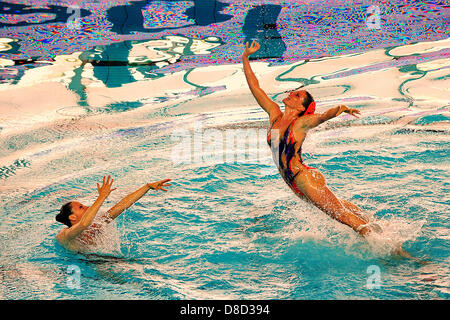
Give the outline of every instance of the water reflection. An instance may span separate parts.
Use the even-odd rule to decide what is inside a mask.
[[[50,4],[37,8],[31,5],[17,4],[1,1],[0,4],[0,27],[5,27],[12,26],[16,27],[40,24],[56,23],[60,22],[64,23],[68,22],[71,16],[73,16],[73,11],[74,7],[67,6],[53,5]],[[77,19],[88,16],[92,13],[85,9],[81,9],[77,8]]]
[[[228,5],[215,0],[195,0],[192,7],[192,1],[178,1],[136,1],[126,5],[116,6],[112,7],[107,10],[107,18],[113,25],[110,31],[120,34],[130,34],[136,32],[141,32],[145,33],[152,32],[160,32],[166,30],[171,30],[195,26],[205,26],[214,23],[224,22],[232,18],[232,16],[220,12]]]
[[[272,58],[281,57],[286,50],[286,46],[283,41],[281,36],[277,29],[277,20],[281,10],[281,6],[268,4],[270,5],[261,5],[249,10],[246,16],[242,30],[245,35],[245,42],[251,42],[253,39],[260,43],[261,49],[250,57],[251,59],[266,58]]]

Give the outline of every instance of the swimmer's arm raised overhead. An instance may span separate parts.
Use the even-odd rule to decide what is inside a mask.
[[[90,226],[96,215],[101,206],[111,192],[116,189],[111,189],[112,184],[114,180],[109,175],[107,179],[104,175],[102,186],[98,182],[97,185],[99,195],[95,201],[87,210],[78,223],[77,223],[69,228],[62,230],[57,236],[57,240],[61,242],[66,242],[71,240],[75,238],[79,235],[86,229]]]
[[[280,107],[274,101],[270,99],[264,91],[260,88],[259,82],[251,68],[250,63],[248,57],[252,54],[259,50],[260,46],[257,42],[253,41],[250,46],[246,42],[246,48],[243,53],[242,57],[244,72],[247,82],[251,92],[260,106],[267,112],[272,120],[276,117],[281,113]]]
[[[322,114],[318,114],[308,115],[304,117],[304,121],[302,123],[304,127],[311,128],[316,127],[322,123],[338,116],[342,113],[347,113],[352,115],[356,117],[361,113],[358,109],[350,108],[344,105],[341,105],[333,108],[331,108]]]
[[[120,215],[124,211],[132,205],[148,192],[150,189],[167,191],[166,187],[172,185],[168,183],[172,179],[165,179],[163,180],[146,184],[134,192],[126,196],[110,209],[107,213],[111,219],[114,219]]]

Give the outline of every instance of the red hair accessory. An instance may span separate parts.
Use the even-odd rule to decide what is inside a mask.
[[[305,115],[310,114],[314,114],[316,105],[316,104],[314,100],[313,103],[312,101],[306,110],[304,114]]]

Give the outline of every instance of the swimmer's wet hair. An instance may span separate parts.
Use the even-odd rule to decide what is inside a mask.
[[[72,225],[70,220],[69,217],[72,213],[72,209],[71,206],[72,202],[70,202],[63,205],[60,210],[60,213],[55,217],[56,221],[57,221],[66,225],[69,227],[73,226]]]
[[[306,108],[311,104],[314,100],[311,94],[307,91],[306,90],[307,99],[306,99],[304,104]]]
[[[299,117],[304,115],[306,112],[311,103],[314,102],[314,99],[311,94],[307,91],[305,91],[306,93],[306,98],[303,104],[303,105],[305,108],[305,110],[299,114]]]

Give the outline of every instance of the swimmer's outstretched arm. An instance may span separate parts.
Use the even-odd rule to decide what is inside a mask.
[[[102,185],[101,187],[97,182],[97,186],[99,195],[95,201],[87,210],[82,217],[79,222],[69,228],[62,230],[57,236],[58,241],[65,242],[69,241],[75,238],[91,225],[92,222],[98,212],[99,209],[111,192],[116,189],[111,189],[112,184],[114,180],[109,175],[107,179],[104,175]]]
[[[328,110],[322,114],[318,114],[308,115],[304,117],[304,125],[305,125],[310,128],[316,127],[322,123],[338,116],[342,113],[347,113],[352,115],[356,117],[361,113],[358,109],[350,108],[344,105],[340,105],[340,106],[335,107]]]
[[[165,179],[163,180],[146,184],[134,192],[130,194],[125,197],[110,209],[107,213],[111,219],[114,219],[120,215],[124,211],[132,205],[148,192],[150,189],[167,191],[166,187],[170,186],[172,184],[166,183],[172,180],[170,179]]]
[[[257,42],[253,41],[250,46],[246,42],[246,48],[243,53],[242,57],[244,72],[247,82],[251,92],[258,103],[269,115],[272,120],[279,115],[281,111],[278,105],[274,101],[270,99],[264,91],[260,88],[259,82],[251,68],[250,63],[248,57],[252,54],[259,50],[260,46]]]

